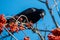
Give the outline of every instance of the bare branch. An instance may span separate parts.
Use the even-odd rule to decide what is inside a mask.
[[[41,2],[41,3],[45,3],[45,2],[41,0],[37,0]]]
[[[36,30],[42,32],[52,32],[49,30],[42,30],[34,28],[33,29],[33,33],[35,29]],[[3,39],[10,36],[11,35],[6,35],[1,38],[0,39],[2,39],[3,37]],[[13,34],[15,33],[17,32],[13,32]],[[20,30],[19,29],[19,31],[20,31]]]
[[[8,31],[8,30],[4,25],[4,29],[16,40],[18,40],[12,33]]]
[[[49,11],[54,23],[57,28],[58,28],[57,22],[56,21],[53,15],[52,16],[53,12],[51,8],[49,8],[48,1],[49,0],[46,0],[46,6],[48,10]]]

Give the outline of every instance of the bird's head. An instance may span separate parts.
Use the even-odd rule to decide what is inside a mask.
[[[39,14],[41,18],[44,18],[45,14],[46,14],[44,9],[39,9]]]
[[[41,18],[45,18],[43,17],[47,14],[46,13],[44,9],[40,9],[32,8],[33,12],[37,13],[36,14],[36,16],[38,12],[38,16]]]

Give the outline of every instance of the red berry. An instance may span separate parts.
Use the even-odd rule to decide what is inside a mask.
[[[60,28],[55,28],[57,29],[52,30],[52,34],[57,35],[55,36],[60,36]]]
[[[19,27],[18,29],[18,24],[17,24],[13,22],[12,21],[9,25],[10,29],[11,32],[18,31]]]
[[[31,28],[33,24],[31,20],[28,24],[27,22],[26,25],[28,28]]]
[[[20,30],[24,30],[26,28],[23,27],[19,27]]]
[[[25,37],[24,40],[30,40],[30,38],[29,37]]]
[[[1,23],[5,24],[7,20],[5,18],[3,14],[1,15],[0,16],[0,23]]]
[[[21,23],[19,29],[20,30],[24,30],[25,29],[23,25]]]
[[[0,35],[3,30],[3,25],[4,24],[0,23]]]

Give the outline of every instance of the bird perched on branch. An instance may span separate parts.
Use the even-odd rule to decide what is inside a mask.
[[[36,23],[39,19],[43,18],[45,14],[45,10],[44,9],[37,9],[37,8],[29,8],[23,11],[23,12],[17,14],[17,15],[14,16],[17,20],[19,16],[23,15],[27,17],[29,22],[32,21],[33,23]],[[10,19],[7,19],[7,22],[12,21],[11,17]],[[25,20],[25,17],[20,17],[23,18],[23,20]],[[11,19],[11,20],[10,19]],[[14,21],[14,20],[13,20]],[[26,21],[25,22],[26,22]]]

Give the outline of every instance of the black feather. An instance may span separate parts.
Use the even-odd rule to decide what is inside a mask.
[[[28,19],[29,23],[31,20],[34,24],[35,23],[40,19],[43,18],[45,14],[45,10],[43,9],[31,8],[29,8],[23,11],[23,12],[16,14],[18,15],[13,16],[17,19],[16,17],[19,17],[21,15],[25,15]],[[8,21],[6,22],[14,21],[14,19],[13,21],[11,18],[6,20]],[[40,15],[40,14],[44,13],[44,15]],[[23,16],[22,18],[25,20],[25,18]]]

